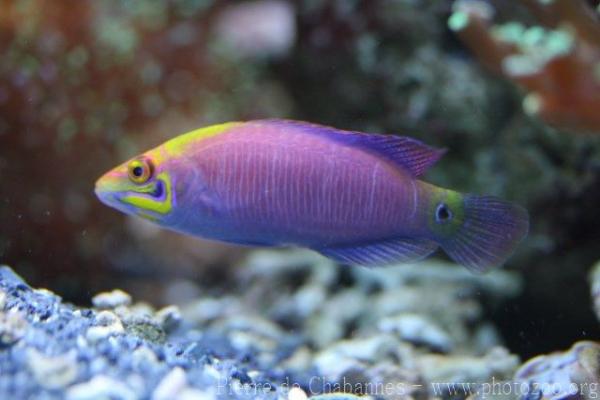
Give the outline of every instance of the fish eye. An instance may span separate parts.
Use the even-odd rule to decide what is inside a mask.
[[[150,160],[143,158],[138,158],[130,162],[128,166],[128,174],[131,181],[138,184],[142,184],[148,181],[152,176],[153,170],[153,166]]]
[[[453,215],[447,204],[443,203],[441,203],[437,206],[435,216],[437,222],[440,223],[444,223],[450,221],[453,217]]]

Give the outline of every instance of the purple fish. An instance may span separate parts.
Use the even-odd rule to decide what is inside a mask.
[[[528,213],[519,206],[493,197],[464,194],[432,185],[417,179],[445,153],[411,138],[340,130],[310,123],[282,120],[260,120],[247,122],[235,122],[207,127],[179,136],[113,169],[100,178],[96,184],[96,192],[101,201],[123,212],[140,216],[172,230],[205,238],[246,245],[307,247],[341,263],[372,266],[415,261],[424,258],[441,246],[452,259],[473,271],[482,272],[505,262],[528,232]]]

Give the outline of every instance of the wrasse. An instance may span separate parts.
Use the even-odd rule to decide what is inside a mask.
[[[522,207],[493,197],[459,193],[424,182],[418,178],[445,153],[411,138],[340,130],[310,123],[286,120],[258,120],[246,122],[233,122],[202,128],[177,137],[128,161],[105,174],[97,181],[95,192],[102,202],[125,213],[143,217],[171,230],[200,237],[243,245],[307,247],[341,263],[371,266],[410,262],[424,258],[440,247],[455,261],[474,272],[482,272],[504,263],[528,232],[528,214]]]

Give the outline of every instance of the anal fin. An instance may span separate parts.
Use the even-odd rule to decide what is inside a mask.
[[[438,248],[438,244],[432,240],[419,238],[395,238],[392,239],[364,244],[340,246],[335,246],[317,249],[316,250],[325,256],[341,263],[348,264],[366,266],[384,266],[389,264],[414,262],[423,259],[432,253]]]

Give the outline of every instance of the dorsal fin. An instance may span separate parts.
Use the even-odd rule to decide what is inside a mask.
[[[446,150],[432,147],[412,138],[399,136],[366,133],[355,131],[347,131],[317,124],[291,120],[281,120],[274,119],[270,120],[264,120],[264,122],[281,124],[291,126],[305,130],[308,133],[322,135],[345,144],[362,148],[373,152],[386,158],[405,170],[409,172],[412,176],[417,177],[423,174],[442,157]]]

